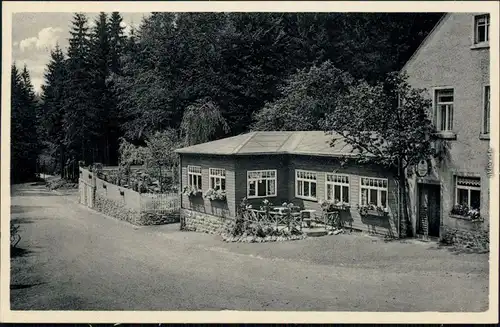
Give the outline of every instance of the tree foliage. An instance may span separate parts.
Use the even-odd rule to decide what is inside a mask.
[[[349,88],[338,100],[337,105],[331,113],[324,118],[323,126],[326,131],[334,131],[342,135],[358,154],[358,159],[364,161],[370,161],[389,167],[401,166],[404,170],[416,164],[421,160],[429,158],[436,155],[432,147],[431,137],[435,130],[429,115],[431,111],[431,101],[423,95],[423,90],[411,88],[406,81],[406,77],[396,73],[388,74],[386,81],[371,85],[363,81],[357,83]]]
[[[229,126],[221,113],[219,108],[209,99],[202,99],[187,107],[186,111],[184,113],[180,128],[186,145],[193,145],[209,141],[215,136],[217,132],[227,133],[229,130]]]
[[[70,28],[70,45],[65,54],[57,48],[52,52],[42,93],[41,117],[43,138],[52,155],[58,158],[61,168],[79,161],[117,164],[120,136],[136,145],[143,145],[157,132],[173,129],[189,144],[247,132],[251,126],[257,129],[320,129],[318,121],[330,112],[355,79],[367,80],[367,86],[377,86],[385,74],[400,68],[430,30],[441,14],[415,13],[400,14],[386,13],[361,14],[349,13],[154,13],[144,18],[139,27],[126,38],[122,16],[117,11],[109,14],[99,13],[95,19],[95,27],[90,29],[85,14],[75,13]],[[218,127],[207,123],[219,121]],[[202,117],[213,117],[203,123]]]
[[[45,147],[49,149],[49,154],[59,163],[56,165],[62,177],[65,163],[65,149],[64,142],[65,138],[64,127],[64,95],[67,76],[67,69],[64,54],[58,45],[51,53],[51,58],[44,74],[44,84],[42,85],[41,108],[41,114],[40,125],[43,132],[43,138]]]
[[[158,178],[160,185],[160,190],[164,190],[164,175],[167,170],[173,175],[172,178],[176,177],[178,162],[178,158],[174,151],[181,143],[175,130],[170,129],[162,132],[156,132],[149,137],[145,142],[145,146],[138,146],[131,143],[122,138],[120,144],[119,153],[120,151],[120,164],[125,173],[131,175],[130,166],[136,164],[141,164],[146,170],[149,175]]]
[[[380,82],[372,86],[363,80],[354,85],[339,99],[336,107],[332,113],[326,116],[323,122],[323,126],[326,131],[333,131],[343,136],[344,140],[353,147],[354,159],[361,163],[373,163],[382,165],[397,173],[400,198],[398,202],[402,213],[400,220],[400,232],[402,236],[411,235],[411,226],[408,226],[408,176],[412,174],[414,166],[421,160],[425,160],[442,155],[433,148],[432,139],[435,129],[429,116],[431,109],[431,101],[423,96],[423,90],[411,88],[406,81],[406,77],[396,72],[388,75],[385,83]]]
[[[82,161],[89,163],[93,161],[95,146],[98,142],[99,135],[99,117],[94,102],[94,92],[93,78],[91,68],[91,44],[87,17],[84,14],[76,13],[73,18],[70,34],[67,63],[68,71],[64,99],[64,116],[65,144],[68,154],[68,159],[67,164],[70,163],[76,168],[75,162]]]
[[[321,129],[320,123],[336,106],[338,100],[355,81],[349,74],[334,67],[329,60],[318,66],[314,66],[300,70],[289,78],[284,85],[280,87],[281,97],[274,101],[265,105],[263,109],[255,113],[253,128],[257,130],[317,130]]]
[[[26,65],[20,73],[14,63],[11,67],[11,182],[19,182],[32,180],[36,177],[37,169],[37,158],[40,148],[37,133],[37,103],[35,97],[34,89]]]

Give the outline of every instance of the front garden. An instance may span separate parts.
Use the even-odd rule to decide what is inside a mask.
[[[345,223],[342,218],[340,212],[346,210],[350,207],[341,202],[333,201],[321,201],[322,212],[318,215],[309,210],[304,210],[292,203],[283,203],[279,206],[274,206],[268,199],[264,200],[260,206],[255,208],[249,203],[245,197],[238,206],[238,212],[234,220],[227,220],[222,235],[224,241],[231,242],[255,242],[255,243],[306,239],[308,232],[322,230],[326,234],[336,234],[343,233]]]

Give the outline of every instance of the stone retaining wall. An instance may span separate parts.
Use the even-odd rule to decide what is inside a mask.
[[[140,217],[140,213],[138,211],[128,208],[121,204],[116,201],[111,200],[104,197],[98,194],[96,194],[94,205],[93,209],[94,209],[105,214],[130,223],[135,224]]]
[[[180,209],[181,229],[188,231],[192,231],[203,232],[213,234],[222,234],[224,224],[227,218],[220,217],[208,214],[187,209]]]
[[[441,234],[442,235],[441,240],[444,240],[458,247],[473,249],[481,251],[489,251],[489,232],[486,230],[475,230],[477,231],[464,230],[446,227],[442,227]]]
[[[156,225],[180,222],[180,217],[179,208],[174,206],[170,208],[158,210],[142,207],[141,199],[142,195],[130,189],[124,188],[105,181],[98,178],[91,172],[80,167],[80,178],[79,182],[80,202],[97,211],[135,225]],[[155,200],[147,198],[149,202]]]
[[[178,223],[180,220],[180,214],[178,210],[168,212],[141,212],[139,219],[137,221],[137,225],[158,225],[163,224]]]

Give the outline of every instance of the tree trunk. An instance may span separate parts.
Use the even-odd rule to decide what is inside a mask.
[[[64,178],[65,158],[65,152],[64,145],[62,144],[59,145],[60,151],[60,174],[61,178]]]
[[[105,159],[104,161],[106,165],[110,165],[110,150],[109,137],[107,134],[106,139],[106,144],[105,155]]]
[[[159,167],[159,179],[160,189],[160,193],[163,193],[163,189],[162,174],[162,169],[160,164]]]
[[[399,230],[399,237],[403,238],[412,236],[412,229],[408,205],[408,192],[409,186],[407,181],[406,174],[404,168],[400,161],[398,164],[398,176],[399,198],[400,213]]]

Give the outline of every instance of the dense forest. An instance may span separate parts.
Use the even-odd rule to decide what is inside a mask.
[[[121,140],[142,146],[157,133],[166,131],[188,145],[246,132],[252,129],[319,129],[337,96],[356,81],[368,89],[385,83],[390,73],[401,68],[442,15],[437,13],[374,13],[370,14],[348,13],[151,13],[129,36],[125,36],[121,14],[114,12],[98,14],[93,28],[89,27],[88,17],[80,13],[74,14],[70,28],[69,48],[63,49],[57,47],[51,51],[39,100],[34,93],[27,67],[20,71],[12,65],[12,130],[11,175],[13,181],[29,180],[40,168],[64,175],[80,163],[90,164],[97,162],[115,166],[119,159],[118,151]]]

